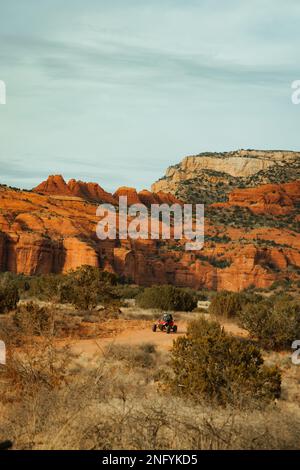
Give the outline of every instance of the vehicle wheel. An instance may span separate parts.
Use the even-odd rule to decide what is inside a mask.
[[[152,329],[153,332],[156,332],[156,328],[157,328],[156,324],[153,324]]]
[[[168,326],[166,328],[166,333],[169,334],[171,330],[171,328],[172,327]]]
[[[158,325],[159,330],[162,331],[163,331],[163,326],[162,325]]]
[[[177,325],[174,325],[173,328],[173,332],[176,333],[177,331]]]

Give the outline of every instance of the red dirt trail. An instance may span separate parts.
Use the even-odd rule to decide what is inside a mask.
[[[158,331],[154,333],[151,329],[151,323],[141,321],[140,327],[136,327],[136,321],[134,327],[126,329],[118,333],[114,336],[93,338],[94,339],[86,339],[74,340],[69,343],[72,351],[76,354],[91,357],[102,354],[105,348],[110,344],[117,344],[138,345],[144,343],[152,343],[156,346],[157,350],[164,351],[170,350],[173,344],[173,340],[186,333],[187,323],[186,321],[180,321],[176,322],[178,326],[178,331],[176,334],[172,333],[168,334]],[[225,322],[224,328],[227,332],[237,336],[247,337],[247,332],[234,324]]]

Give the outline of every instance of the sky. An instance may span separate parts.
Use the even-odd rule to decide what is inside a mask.
[[[300,150],[300,107],[291,103],[291,83],[300,78],[299,56],[300,46],[300,0],[153,0],[0,0],[0,79],[6,83],[6,105],[0,105],[0,183],[30,189],[51,174],[61,174],[65,177],[97,182],[108,191],[124,185],[143,189],[162,176],[169,165],[176,164],[185,156],[207,151],[226,151],[244,148]]]

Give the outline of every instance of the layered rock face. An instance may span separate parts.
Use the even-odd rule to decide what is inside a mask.
[[[294,159],[296,156],[300,157],[300,153],[276,151],[277,152],[271,152],[252,150],[238,150],[240,151],[209,155],[205,154],[197,156],[193,156],[185,157],[182,161],[180,167],[187,177],[189,177],[201,170],[212,170],[222,173],[226,173],[234,177],[241,177],[245,178],[254,175],[260,171],[264,171],[275,165],[283,165]],[[177,170],[174,167],[170,167],[166,173],[166,177],[176,177]]]
[[[120,196],[126,196],[128,205],[138,204],[141,203],[141,200],[140,200],[136,190],[135,188],[125,187],[121,187],[117,189],[118,190],[114,193],[114,197],[117,201]]]
[[[252,212],[258,214],[286,215],[296,210],[300,203],[300,181],[296,181],[279,185],[271,184],[267,185],[263,185],[257,188],[251,188],[235,190],[229,194],[228,202],[224,203],[216,203],[211,206],[214,207],[224,208],[229,207],[246,207]]]
[[[165,203],[169,204],[178,203],[182,203],[173,194],[166,192],[160,191],[156,194],[145,189],[139,192],[134,188],[124,186],[117,189],[113,195],[105,190],[97,183],[88,182],[72,179],[67,183],[61,175],[50,175],[48,178],[32,190],[34,192],[50,196],[61,196],[78,198],[97,203],[108,203],[113,205],[117,205],[120,196],[127,196],[127,205],[138,204],[142,203],[147,206],[154,204],[160,204]]]
[[[237,188],[252,187],[266,183],[283,183],[300,178],[300,152],[277,151],[240,150],[235,152],[213,153],[204,153],[194,156],[185,157],[179,164],[169,167],[166,172],[165,176],[152,185],[152,192],[164,191],[173,193],[182,200],[190,202],[196,202],[195,197],[201,203],[226,201],[226,194]]]
[[[139,192],[137,192],[135,188],[121,187],[114,193],[114,197],[116,201],[121,196],[126,196],[128,205],[139,204],[143,204],[149,207],[152,204],[172,204],[176,203],[181,204],[183,203],[172,194],[161,191],[157,192],[157,193],[146,190],[145,189]]]
[[[98,202],[115,204],[116,202],[114,198],[111,194],[107,192],[96,183],[89,183],[83,182],[79,180],[71,179],[67,184],[61,175],[51,175],[39,185],[33,189],[33,191],[41,194],[50,195],[77,197],[91,201]]]
[[[96,183],[88,183],[80,181],[76,181],[75,179],[71,179],[68,183],[68,187],[73,195],[84,199],[93,201],[98,202],[103,202],[112,204],[116,204],[115,198]]]
[[[184,240],[119,240],[99,240],[96,236],[96,227],[99,220],[96,216],[95,197],[108,197],[103,189],[72,180],[67,184],[61,178],[51,178],[36,192],[21,191],[0,187],[0,270],[33,275],[65,272],[85,264],[114,272],[138,284],[146,285],[170,283],[179,286],[187,286],[195,288],[222,289],[237,291],[253,285],[264,288],[269,286],[277,279],[300,279],[300,245],[298,213],[300,192],[299,181],[277,185],[272,184],[254,189],[233,190],[226,202],[206,207],[205,234],[205,244],[203,250],[196,252],[185,252]],[[155,203],[173,203],[178,201],[174,196],[161,192],[155,193],[145,190],[138,192],[132,188],[120,188],[111,198],[116,199],[120,194],[128,196],[128,204],[139,202],[148,205]],[[245,217],[248,213],[252,213],[249,225]],[[267,213],[270,219],[263,219]]]
[[[61,195],[72,196],[72,193],[70,189],[61,175],[50,175],[47,179],[37,186],[38,187],[33,188],[33,191],[44,194],[50,194],[48,195],[54,194]]]

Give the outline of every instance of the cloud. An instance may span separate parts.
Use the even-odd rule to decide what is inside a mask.
[[[67,81],[71,83],[81,82],[83,86],[92,82],[100,86],[150,86],[150,88],[169,86],[197,86],[199,82],[209,80],[215,82],[247,84],[251,85],[272,86],[285,82],[290,75],[296,75],[298,70],[296,62],[288,64],[283,68],[280,62],[260,64],[246,63],[239,63],[232,58],[220,55],[210,55],[201,51],[192,53],[172,50],[166,50],[147,46],[141,43],[133,43],[123,38],[104,35],[99,32],[91,43],[52,40],[33,36],[0,36],[0,41],[6,44],[6,48],[0,52],[0,60],[7,66],[31,67],[51,80],[54,87],[53,81]]]
[[[100,180],[104,174],[110,186],[128,185],[147,186],[164,173],[164,168],[186,154],[200,151],[254,146],[291,148],[297,145],[297,118],[290,102],[290,83],[300,77],[298,64],[300,4],[295,0],[256,0],[252,2],[208,0],[172,0],[143,2],[135,0],[116,0],[109,2],[102,0],[67,0],[62,4],[60,0],[29,0],[22,2],[12,0],[3,4],[0,22],[0,76],[7,84],[7,105],[0,108],[0,159],[2,178],[29,186],[49,173],[58,172],[69,176]]]

